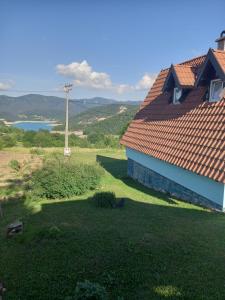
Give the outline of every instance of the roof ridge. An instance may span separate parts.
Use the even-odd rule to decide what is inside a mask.
[[[176,66],[181,67],[186,67],[193,68],[193,66],[186,64],[185,65],[181,64],[173,64],[173,66],[178,67]]]
[[[198,56],[197,56],[191,59],[184,61],[178,64],[180,65],[185,64],[189,62],[191,62],[197,59],[204,57],[206,57],[207,54],[202,55]]]

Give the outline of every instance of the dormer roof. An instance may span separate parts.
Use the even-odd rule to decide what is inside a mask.
[[[225,51],[224,51],[209,49],[208,54],[207,52],[206,58],[203,65],[200,70],[199,75],[198,73],[197,79],[195,85],[198,86],[202,80],[207,80],[208,76],[207,71],[210,65],[213,67],[217,75],[221,80],[225,80]]]
[[[193,67],[192,67],[188,65],[174,65],[174,69],[176,73],[180,86],[184,88],[190,88],[194,86],[195,82],[195,75]]]
[[[164,85],[163,89],[164,91],[170,89],[171,81],[172,83],[173,79],[177,87],[184,88],[193,88],[195,83],[195,76],[194,67],[193,67],[190,65],[178,65],[180,64],[174,65],[172,64],[171,66]]]

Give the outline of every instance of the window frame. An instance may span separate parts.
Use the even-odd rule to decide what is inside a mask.
[[[180,100],[182,96],[183,92],[183,89],[179,87],[174,87],[173,92],[173,104],[176,104],[174,105],[179,104],[180,104]],[[176,90],[179,90],[177,89],[181,90],[181,95],[179,99],[177,100],[176,98],[175,100]]]
[[[212,96],[213,88],[213,84],[216,82],[221,82],[222,86],[222,89],[224,89],[225,85],[224,86],[224,82],[223,80],[218,78],[219,79],[214,79],[210,81],[210,89],[209,98],[209,102],[217,102],[221,100],[222,99],[213,99]]]

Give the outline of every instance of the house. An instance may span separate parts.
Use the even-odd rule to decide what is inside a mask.
[[[214,209],[225,210],[225,30],[216,41],[217,49],[209,49],[207,54],[169,67],[160,72],[142,105],[121,140],[121,144],[125,145],[128,162],[128,175],[137,180],[145,186],[168,193],[181,199],[206,206]]]

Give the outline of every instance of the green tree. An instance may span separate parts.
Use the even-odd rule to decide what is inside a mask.
[[[37,132],[34,138],[34,146],[37,147],[51,147],[53,143],[51,134],[47,131],[43,130],[41,130]]]
[[[15,146],[17,142],[15,137],[12,135],[11,135],[6,134],[2,136],[2,139],[4,147],[11,147]]]
[[[30,147],[34,146],[34,139],[36,135],[36,132],[32,131],[26,131],[25,133],[24,131],[23,139],[22,141],[24,146],[26,147]]]

